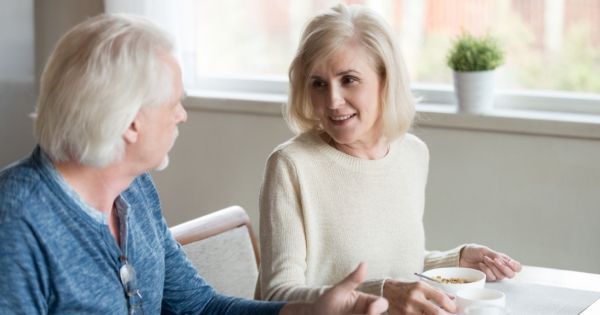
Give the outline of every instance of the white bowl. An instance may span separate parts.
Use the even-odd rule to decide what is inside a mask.
[[[474,269],[468,268],[452,267],[454,268],[441,268],[433,269],[423,272],[424,275],[433,278],[440,276],[447,279],[452,278],[461,278],[466,279],[470,283],[458,284],[448,284],[436,282],[425,279],[420,279],[434,287],[437,287],[454,296],[461,290],[469,289],[484,288],[486,279],[485,273]]]

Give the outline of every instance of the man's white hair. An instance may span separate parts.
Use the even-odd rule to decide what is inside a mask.
[[[35,135],[42,149],[55,161],[75,161],[91,167],[105,167],[124,158],[125,142],[122,136],[143,106],[154,106],[164,103],[173,93],[173,73],[165,62],[161,60],[161,55],[172,52],[173,42],[169,33],[147,18],[124,14],[103,14],[89,19],[78,25],[62,37],[47,64],[41,77],[40,98],[34,117],[35,121]]]

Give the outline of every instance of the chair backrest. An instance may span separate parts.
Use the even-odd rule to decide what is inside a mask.
[[[170,228],[172,235],[182,246],[188,258],[197,269],[199,274],[219,293],[250,299],[254,297],[255,288],[258,276],[258,268],[260,261],[258,248],[255,236],[247,214],[240,206],[232,206]]]

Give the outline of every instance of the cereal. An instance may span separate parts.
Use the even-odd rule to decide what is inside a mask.
[[[472,281],[469,281],[463,278],[449,278],[449,279],[441,277],[441,276],[434,277],[443,283],[448,284],[462,284],[469,283]]]

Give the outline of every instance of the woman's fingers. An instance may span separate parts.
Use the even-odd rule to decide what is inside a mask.
[[[433,315],[445,315],[448,313],[438,306],[430,302],[426,302],[421,306],[423,315],[424,314]],[[453,314],[457,312],[450,312],[451,313]]]
[[[507,256],[507,263],[508,267],[512,269],[512,270],[516,272],[520,272],[522,269],[522,265],[518,261],[510,259],[511,258]]]
[[[479,265],[480,270],[486,274],[486,281],[494,281],[496,280],[496,276],[495,275],[489,267],[485,264],[480,262]]]
[[[496,280],[502,280],[506,277],[504,273],[499,269],[494,261],[494,260],[487,256],[485,256],[484,259],[485,264],[489,267],[490,270],[494,273]]]
[[[522,268],[521,264],[517,261],[513,260],[509,257],[505,255],[499,255],[499,257],[493,258],[485,257],[486,263],[488,266],[491,262],[496,268],[496,270],[490,266],[490,268],[497,276],[499,271],[501,273],[505,276],[509,278],[514,278],[517,272],[521,272]],[[497,277],[499,281],[502,278]]]
[[[515,272],[509,267],[504,259],[500,258],[494,258],[493,261],[494,265],[498,268],[499,272],[503,273],[503,275],[509,278],[513,278],[515,276]]]
[[[511,269],[514,273],[517,273],[521,271],[522,270],[522,266],[520,262],[517,261],[512,259],[508,256],[504,254],[499,254],[501,259],[507,267]]]
[[[428,287],[430,288],[426,289],[425,295],[427,299],[435,302],[440,306],[437,306],[432,303],[428,301],[424,305],[423,311],[428,314],[446,314],[441,311],[440,307],[447,312],[453,314],[457,312],[456,305],[452,301],[450,296],[439,288]]]
[[[432,286],[422,281],[410,282],[403,282],[389,279],[385,282],[384,289],[384,295],[388,300],[390,304],[388,312],[390,314],[420,315],[424,314],[435,315],[440,315],[455,314],[457,310],[455,303],[452,302],[453,296],[446,293],[440,289]]]
[[[461,255],[465,255],[464,261],[474,268],[478,268],[486,274],[487,281],[503,280],[505,278],[512,278],[516,276],[516,274],[522,270],[521,264],[517,261],[513,260],[507,255],[494,251],[487,247],[474,244],[465,247]],[[461,262],[462,266],[467,267],[468,265],[462,263],[463,258],[461,256]]]
[[[389,304],[387,300],[384,298],[380,297],[370,302],[369,301],[369,306],[367,311],[367,315],[378,315],[383,313],[388,310]]]

